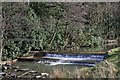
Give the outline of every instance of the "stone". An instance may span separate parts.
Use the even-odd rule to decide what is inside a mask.
[[[44,76],[48,77],[50,75],[47,73],[41,73],[41,76]]]
[[[40,76],[36,76],[35,78],[41,78],[43,76],[38,75]]]

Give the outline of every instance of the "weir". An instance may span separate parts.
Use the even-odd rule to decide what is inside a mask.
[[[59,64],[66,65],[74,65],[89,66],[94,66],[98,63],[104,60],[104,58],[105,60],[108,55],[107,52],[103,54],[102,52],[101,54],[99,53],[100,54],[95,53],[97,54],[93,53],[86,54],[82,53],[74,53],[76,54],[70,53],[60,53],[56,52],[58,53],[54,52],[55,53],[51,52],[41,52],[45,54],[44,55],[42,58],[43,59],[46,61],[41,61],[41,60],[36,63],[44,63],[44,62],[51,65],[61,65]]]

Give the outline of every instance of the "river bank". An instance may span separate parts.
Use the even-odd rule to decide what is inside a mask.
[[[3,78],[120,78],[120,67],[119,69],[120,64],[118,63],[120,63],[119,59],[120,53],[120,48],[116,48],[109,51],[109,57],[103,61],[99,62],[101,63],[96,64],[96,66],[92,67],[83,66],[73,65],[51,65],[42,63],[40,64],[36,63],[39,61],[18,61],[14,64],[8,66],[7,64],[7,67],[4,63],[3,67],[4,67],[3,73],[4,71],[5,75],[3,75]],[[50,75],[46,77],[41,76],[41,73],[46,73]]]

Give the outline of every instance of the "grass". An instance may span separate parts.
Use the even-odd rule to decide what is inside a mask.
[[[116,50],[118,51],[113,51],[111,52],[115,55],[110,55],[107,59],[99,63],[94,67],[78,68],[76,67],[75,69],[71,69],[71,71],[68,70],[66,71],[59,68],[54,69],[52,76],[52,77],[57,78],[120,78],[120,70],[119,65],[120,67],[120,62],[119,58],[120,56],[119,57],[120,51],[120,49]]]
[[[82,69],[78,68],[73,69],[70,71],[68,70],[66,71],[59,68],[54,69],[54,70],[51,76],[53,79],[53,77],[56,78],[119,78],[120,76],[119,77],[120,73],[119,70],[120,70],[116,65],[111,62],[110,62],[107,60],[106,60],[102,62],[97,65],[98,66],[93,67],[81,68]]]

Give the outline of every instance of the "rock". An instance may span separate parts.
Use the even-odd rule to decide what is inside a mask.
[[[3,65],[2,68],[3,73],[5,70],[12,69],[12,67],[11,66],[6,64],[7,65]]]
[[[11,76],[12,78],[16,78],[16,74],[14,73],[12,73]]]
[[[37,71],[29,71],[32,73],[37,73]]]
[[[107,51],[108,53],[108,55],[116,54],[118,54],[116,53],[120,51],[120,47],[116,47],[118,48],[111,49]]]
[[[2,72],[3,72],[9,69],[10,68],[6,66],[2,66]]]
[[[28,71],[30,69],[27,68],[25,69],[20,69],[23,71]]]
[[[19,71],[17,70],[19,69],[14,69],[15,72]]]
[[[4,70],[7,70],[9,68],[7,66],[3,66]]]
[[[11,66],[11,64],[7,64],[7,63],[3,66]]]
[[[41,78],[43,76],[38,75],[40,76],[35,76],[35,78]]]
[[[17,67],[12,67],[12,69],[19,69],[19,66],[15,66]]]
[[[27,68],[25,69],[15,69],[15,71],[28,71],[30,69]]]
[[[32,76],[36,76],[35,72],[34,74],[33,72]]]
[[[42,77],[43,76],[48,77],[49,75],[49,73],[40,73]]]
[[[5,76],[6,74],[7,73],[1,72],[0,71],[0,75]]]
[[[43,76],[42,78],[47,78]]]

